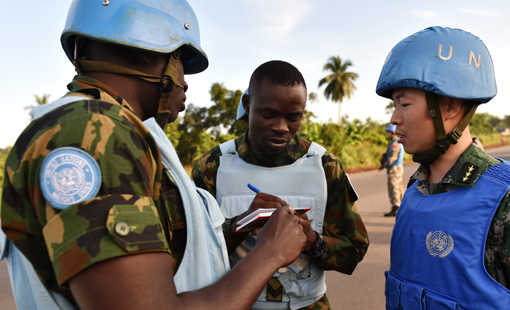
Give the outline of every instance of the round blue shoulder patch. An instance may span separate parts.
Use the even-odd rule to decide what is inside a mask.
[[[61,147],[50,152],[46,157],[43,162],[40,174],[40,184],[42,193],[45,199],[55,208],[61,210],[65,209],[71,205],[76,204],[94,197],[97,195],[101,182],[101,175],[99,166],[95,159],[89,154],[82,150],[72,147]]]

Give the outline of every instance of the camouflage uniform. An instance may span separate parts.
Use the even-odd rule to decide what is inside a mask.
[[[311,258],[314,263],[325,270],[335,270],[347,274],[351,274],[358,263],[363,259],[369,244],[368,235],[360,215],[354,203],[356,199],[354,191],[347,179],[345,172],[340,162],[333,154],[327,152],[321,157],[328,187],[328,193],[324,224],[324,230],[323,234],[327,244],[326,256]],[[250,164],[267,167],[277,167],[291,164],[306,154],[311,142],[301,139],[298,134],[280,154],[274,155],[258,152],[252,149],[245,139],[247,132],[235,140],[237,151],[241,159]],[[219,167],[221,152],[220,147],[216,146],[203,156],[193,168],[192,176],[197,186],[207,190],[216,197],[216,175]],[[303,309],[331,309],[325,295],[322,299]],[[232,243],[227,225],[224,230],[226,235],[227,244]]]
[[[389,144],[388,148],[389,152],[389,156],[385,156],[385,160],[382,164],[383,167],[387,168],[387,173],[388,191],[390,202],[393,207],[399,207],[405,191],[402,184],[403,179],[404,169],[403,165],[395,165],[391,166],[391,164],[397,161],[401,148],[399,143],[397,141],[399,137],[395,137]]]
[[[411,178],[407,187],[411,186],[417,180],[419,181],[416,187],[421,194],[426,195],[434,195],[450,191],[462,186],[473,187],[479,176],[494,165],[500,162],[486,153],[483,148],[478,139],[474,138],[472,144],[458,159],[454,165],[438,184],[432,184],[426,180],[429,173],[429,168],[421,165]],[[490,225],[485,248],[485,266],[488,272],[494,279],[505,287],[510,288],[509,284],[510,278],[510,192],[508,192],[500,203],[497,211]],[[467,171],[472,166],[476,169],[472,172]]]
[[[150,252],[165,252],[171,254],[175,273],[181,261],[185,246],[186,234],[184,212],[179,192],[163,166],[156,142],[128,103],[115,92],[102,83],[86,77],[77,77],[68,86],[71,95],[86,96],[93,100],[82,100],[60,107],[33,121],[21,134],[6,160],[1,210],[2,228],[10,240],[29,260],[45,286],[66,296],[72,303],[76,303],[68,287],[68,279],[95,263],[120,256]],[[60,210],[55,209],[43,199],[39,178],[43,160],[50,151],[65,146],[84,150],[96,160],[101,170],[102,182],[96,197]],[[130,229],[126,237],[115,233],[115,224],[121,221],[128,223]]]

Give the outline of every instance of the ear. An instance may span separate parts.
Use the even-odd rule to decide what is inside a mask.
[[[245,94],[242,98],[242,102],[245,112],[249,119],[250,109],[250,102],[249,98],[250,96]]]
[[[462,100],[461,99],[457,99],[446,97],[442,97],[440,102],[441,108],[441,113],[443,117],[443,121],[449,121],[457,119],[461,120],[463,116]]]

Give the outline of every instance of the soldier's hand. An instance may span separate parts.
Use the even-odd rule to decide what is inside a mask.
[[[302,223],[306,221],[294,214],[288,206],[284,206],[275,211],[265,225],[259,231],[257,237],[257,247],[264,247],[264,253],[267,253],[268,257],[273,257],[282,263],[280,267],[285,266],[295,261],[304,249],[307,242],[307,237],[304,232]]]
[[[303,231],[307,237],[307,241],[305,247],[305,251],[309,251],[312,244],[315,240],[317,236],[315,232],[312,228],[306,213],[302,215],[301,216],[301,223],[303,227]]]
[[[265,208],[274,208],[276,209],[288,205],[285,201],[280,198],[276,196],[261,192],[259,192],[254,198],[248,209],[248,210],[234,218],[234,219],[231,223],[231,232],[234,232],[238,221],[246,216],[251,213],[258,209]],[[252,227],[256,228],[261,227],[265,224],[265,221],[256,221],[256,223],[253,223]],[[246,237],[247,233],[242,236],[238,233],[231,235],[235,238],[240,237]]]
[[[245,213],[248,214],[258,209],[263,208],[278,208],[282,206],[288,205],[287,202],[276,196],[261,192],[259,192],[254,198],[248,209]]]

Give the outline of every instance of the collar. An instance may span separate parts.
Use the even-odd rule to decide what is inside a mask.
[[[118,93],[109,87],[105,84],[97,80],[84,76],[80,75],[76,75],[73,79],[73,81],[67,85],[69,92],[65,95],[68,96],[77,92],[85,94],[89,97],[96,99],[114,104],[119,104],[123,107],[127,109],[134,114],[139,118],[134,109],[129,105],[127,101],[122,98]]]
[[[247,137],[248,129],[247,129],[244,134],[235,139],[237,154],[238,152],[240,158],[246,162],[252,164],[267,167],[274,167],[293,164],[298,159],[304,156],[308,151],[311,142],[303,139],[297,134],[292,141],[289,142],[283,151],[278,154],[270,154],[255,151],[250,145]]]
[[[477,138],[473,138],[473,143],[464,151],[453,166],[441,180],[433,191],[433,193],[445,192],[460,186],[473,187],[480,175],[488,169],[499,162],[499,161],[488,155],[484,150],[483,146]],[[420,181],[417,188],[422,189],[428,186],[427,178],[430,173],[430,168],[428,166],[421,165],[411,178],[410,184],[416,180]]]

